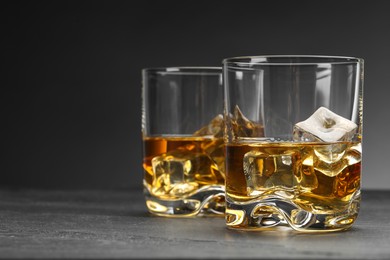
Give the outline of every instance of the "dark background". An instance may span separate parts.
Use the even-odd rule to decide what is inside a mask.
[[[389,165],[390,101],[390,8],[386,1],[303,1],[236,1],[231,4],[223,1],[106,1],[102,3],[77,1],[25,2],[13,1],[0,7],[1,31],[1,106],[3,150],[0,186],[32,188],[140,188],[142,184],[141,101],[141,69],[145,67],[172,66],[220,66],[222,58],[234,56],[274,54],[313,54],[355,56],[365,58],[364,129],[364,147],[363,188],[388,188],[390,181]]]

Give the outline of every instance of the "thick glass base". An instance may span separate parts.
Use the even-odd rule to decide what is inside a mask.
[[[303,209],[291,200],[284,197],[275,195],[267,196],[243,202],[238,202],[228,197],[226,199],[227,206],[226,213],[226,223],[229,228],[244,230],[274,230],[278,228],[283,229],[287,227],[293,230],[301,232],[328,232],[344,230],[350,228],[356,219],[358,214],[360,203],[360,191],[357,191],[352,197],[346,208],[341,211],[319,211],[313,210],[309,211]]]
[[[160,216],[171,217],[183,217],[206,216],[224,216],[225,210],[225,189],[223,185],[208,185],[200,188],[188,195],[177,198],[160,198],[156,196],[153,196],[146,186],[144,186],[144,193],[147,207],[150,213]]]

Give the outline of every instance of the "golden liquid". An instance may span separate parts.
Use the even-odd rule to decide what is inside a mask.
[[[180,198],[204,186],[217,184],[224,185],[224,175],[222,170],[224,167],[224,159],[223,142],[222,138],[194,137],[148,137],[143,139],[143,145],[144,157],[143,161],[144,175],[144,183],[146,187],[152,195],[158,198],[167,200]],[[173,173],[168,171],[177,171],[177,177],[172,177]],[[182,178],[184,168],[184,172],[185,178]]]
[[[360,189],[361,167],[361,146],[359,142],[340,142],[331,144],[327,143],[301,143],[247,144],[243,143],[235,144],[227,144],[226,149],[226,190],[227,198],[234,203],[238,204],[266,194],[281,194],[304,210],[318,214],[331,214],[347,210],[354,193]]]

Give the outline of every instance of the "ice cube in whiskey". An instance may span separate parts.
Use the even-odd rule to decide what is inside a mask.
[[[226,194],[227,206],[226,213],[227,225],[232,228],[249,229],[260,229],[278,226],[288,226],[301,231],[331,231],[347,229],[352,225],[358,214],[360,198],[361,147],[359,142],[314,143],[304,142],[286,142],[282,143],[233,143],[226,146],[227,163],[226,168]],[[291,182],[286,176],[292,176]],[[272,182],[268,181],[273,177]]]
[[[163,216],[193,216],[199,214],[218,214],[220,215],[224,213],[224,175],[218,164],[221,155],[217,151],[223,143],[222,138],[189,136],[190,137],[152,137],[144,138],[144,190],[146,198],[146,203],[150,212]]]
[[[252,150],[244,155],[243,162],[243,169],[246,179],[247,191],[249,196],[257,196],[271,189],[288,193],[292,191],[293,187],[293,168],[296,159],[293,151],[284,151],[279,154],[274,154],[272,150],[262,151]]]

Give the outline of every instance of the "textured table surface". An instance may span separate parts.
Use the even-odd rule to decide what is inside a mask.
[[[390,191],[364,191],[360,214],[353,228],[346,232],[319,234],[301,234],[285,231],[247,232],[230,230],[225,227],[223,218],[174,219],[150,216],[146,211],[141,191],[66,191],[4,190],[0,191],[0,258],[208,258],[252,258],[341,259],[390,259]]]

